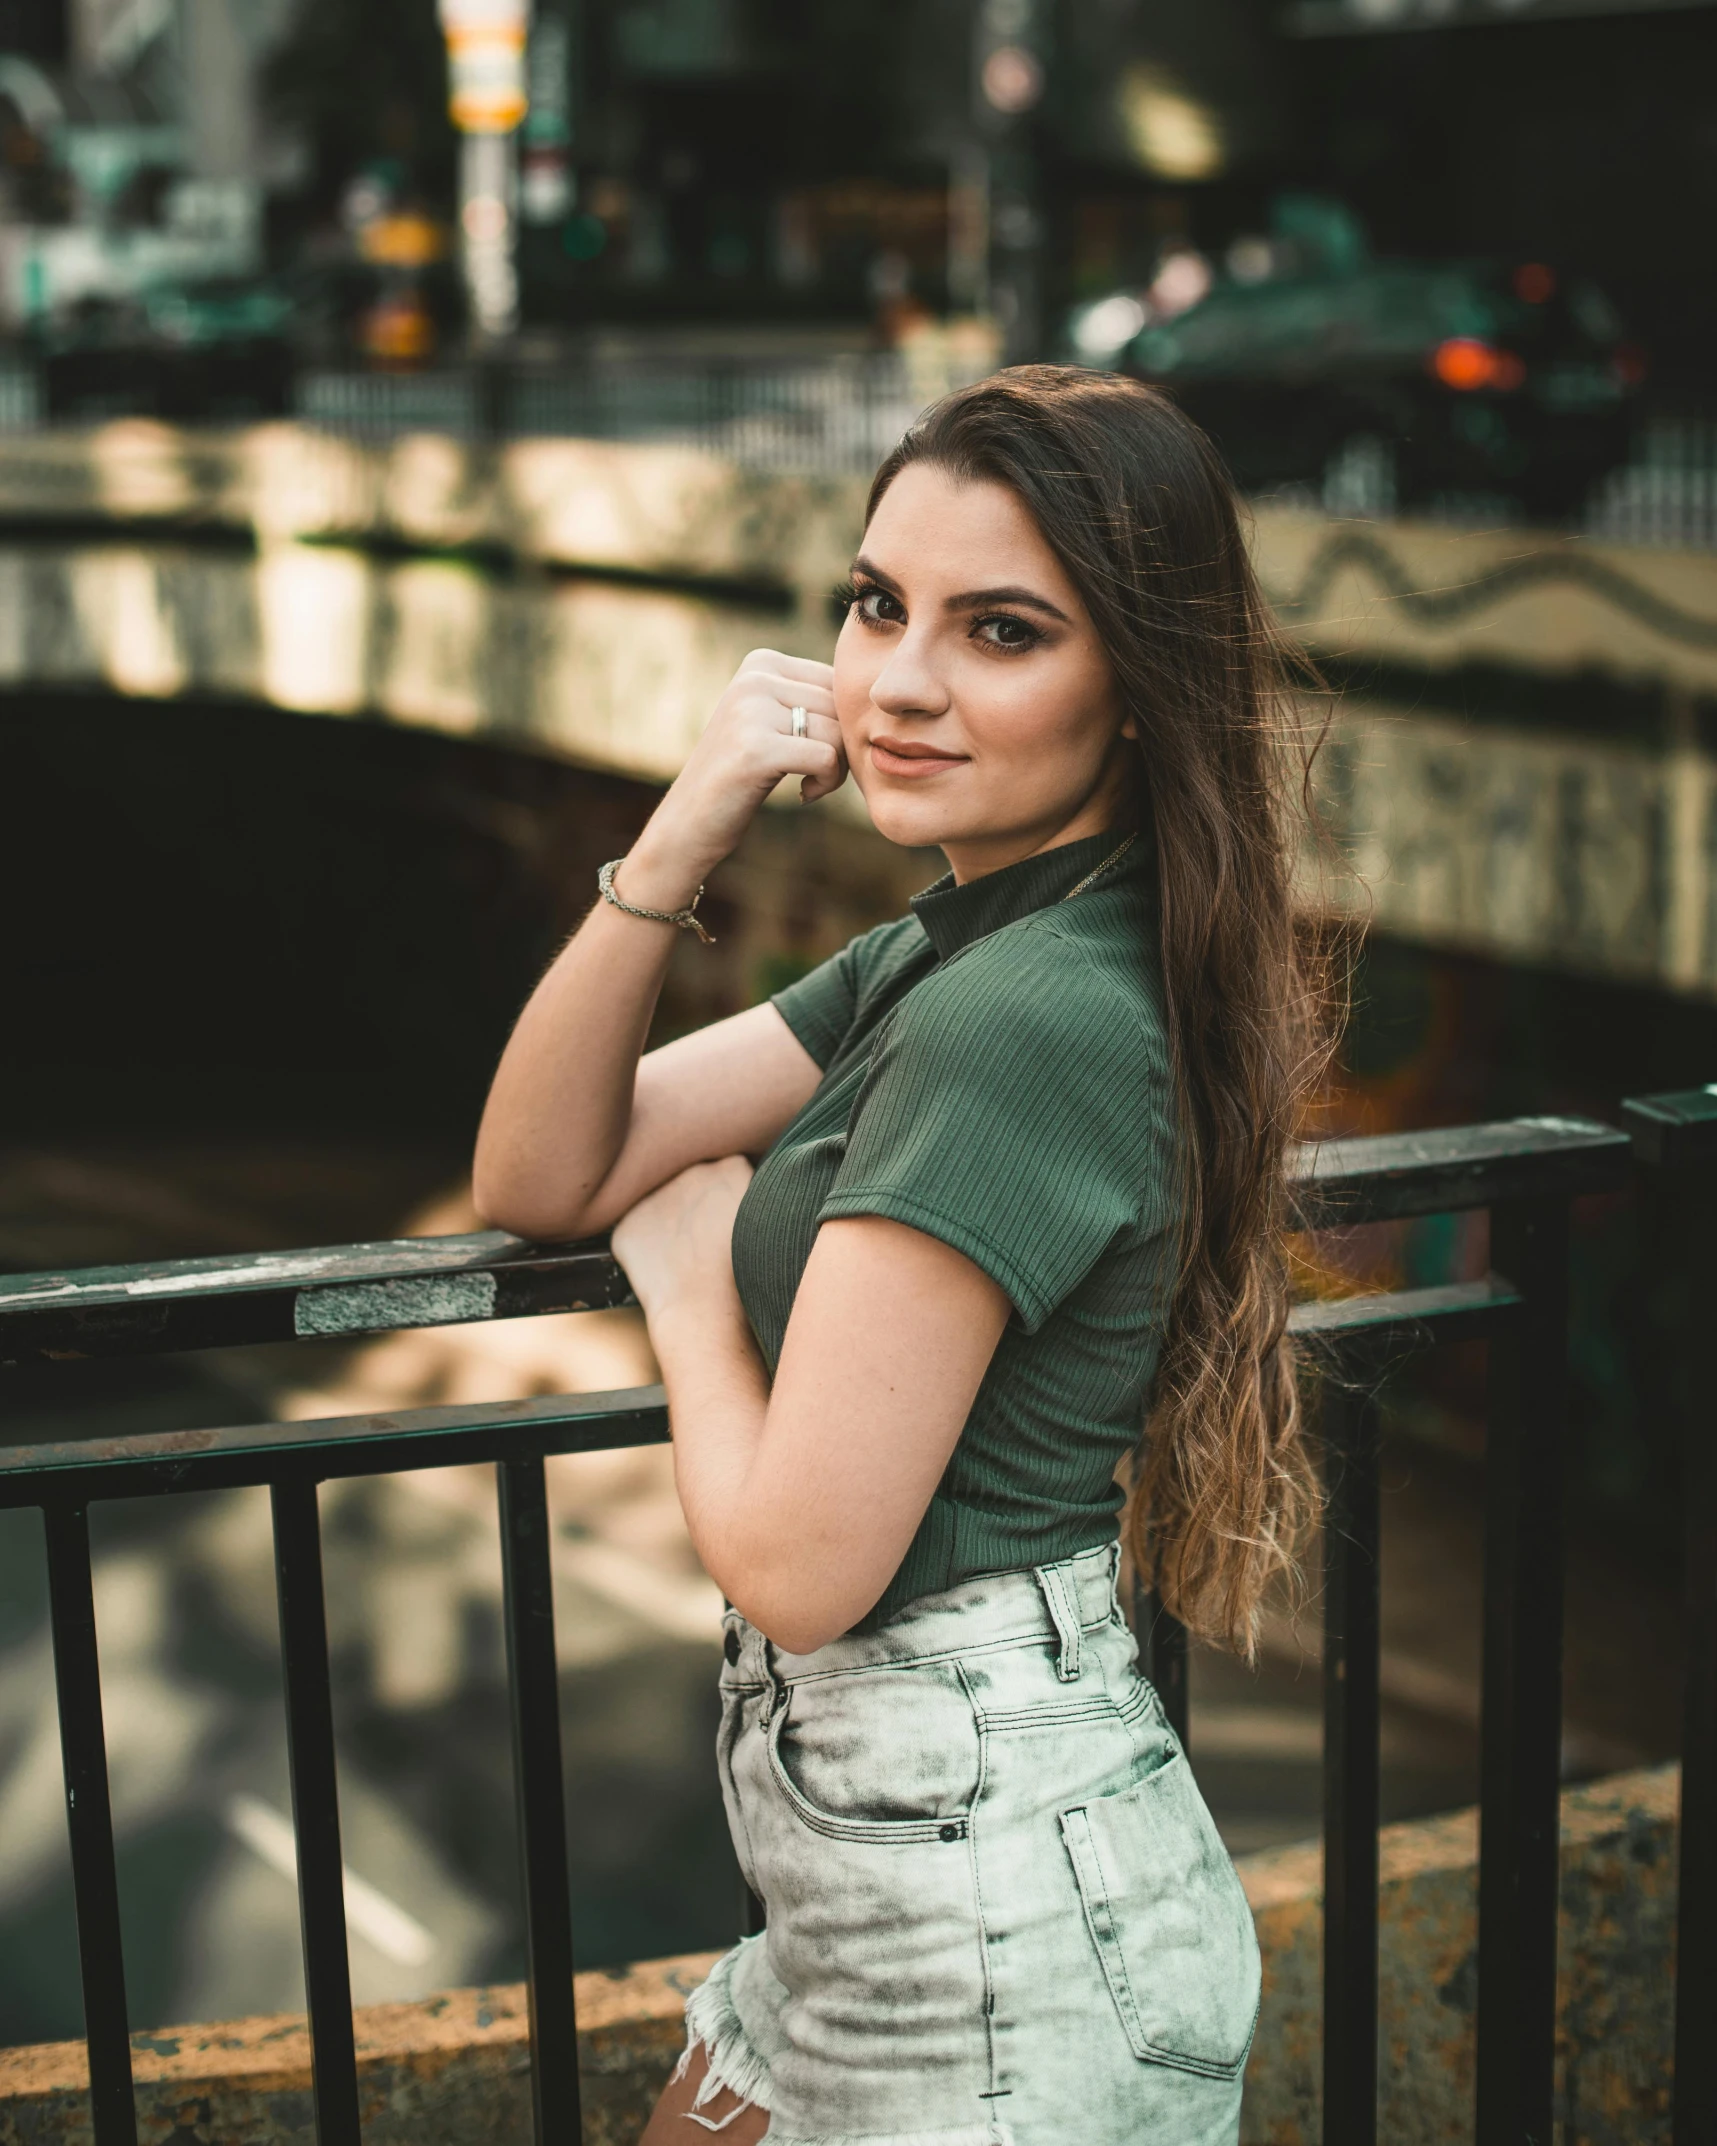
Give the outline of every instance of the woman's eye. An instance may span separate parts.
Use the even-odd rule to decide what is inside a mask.
[[[856,599],[856,606],[861,617],[869,624],[898,623],[904,618],[904,610],[897,597],[883,589],[873,587],[859,590]]]
[[[976,621],[975,631],[991,646],[1011,652],[1024,650],[1036,644],[1042,637],[1038,630],[1028,622],[1012,614],[997,614]]]

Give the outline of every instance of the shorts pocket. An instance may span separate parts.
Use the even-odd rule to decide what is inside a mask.
[[[1123,2027],[1136,2057],[1216,2077],[1234,2077],[1245,2062],[1257,2020],[1261,1983],[1260,1953],[1245,1893],[1181,1751],[1166,1744],[1167,1759],[1129,1789],[1064,1809],[1059,1818],[1092,1939]]]
[[[972,1702],[956,1666],[941,1664],[884,1669],[802,1682],[788,1687],[765,1730],[769,1761],[777,1789],[802,1823],[827,1837],[855,1840],[952,1840],[965,1838],[982,1771],[981,1739]]]

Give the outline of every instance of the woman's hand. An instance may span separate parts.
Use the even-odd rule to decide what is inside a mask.
[[[638,906],[674,910],[684,905],[711,870],[733,851],[768,795],[785,776],[798,774],[803,801],[812,802],[838,789],[848,772],[833,703],[831,666],[765,649],[746,656],[677,777],[627,858],[617,880],[617,891]],[[808,721],[803,738],[792,736],[791,710],[803,706]]]
[[[696,1164],[684,1170],[630,1208],[612,1232],[612,1250],[652,1325],[678,1305],[706,1305],[712,1297],[735,1299],[731,1250],[734,1216],[750,1181],[753,1166],[742,1156],[730,1156],[719,1161]]]

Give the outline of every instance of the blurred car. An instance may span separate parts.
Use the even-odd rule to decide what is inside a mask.
[[[259,278],[214,278],[160,287],[127,301],[84,301],[36,328],[34,337],[51,417],[77,421],[121,414],[144,414],[183,420],[241,420],[284,413],[288,406],[292,367],[291,296],[274,282]]]
[[[1563,519],[1577,511],[1599,479],[1627,459],[1631,402],[1646,366],[1604,293],[1588,278],[1562,276],[1546,264],[1430,263],[1383,260],[1246,280],[1231,276],[1171,319],[1147,318],[1108,361],[1164,387],[1216,438],[1243,487],[1254,492],[1309,484],[1337,511],[1382,512],[1466,496],[1516,505],[1530,518]],[[1072,324],[1074,341],[1089,349],[1095,331],[1088,317]],[[1129,317],[1109,299],[1114,324]]]
[[[293,356],[291,336],[293,305],[289,291],[270,279],[214,278],[156,290],[144,298],[144,320],[161,379],[160,414],[186,418],[240,418],[284,413],[289,404]]]

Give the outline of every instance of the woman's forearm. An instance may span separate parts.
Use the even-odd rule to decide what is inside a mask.
[[[640,1057],[678,932],[674,924],[642,919],[600,901],[536,988],[516,1026],[495,1076],[480,1128],[473,1170],[476,1205],[486,1217],[527,1237],[561,1237],[605,1226],[662,1177],[660,1171],[624,1172],[610,1199],[592,1206],[627,1145]],[[798,774],[808,797],[827,794],[845,777],[826,664],[755,650],[741,666],[684,766],[618,870],[614,891],[629,904],[671,915],[686,908],[712,869],[730,855],[771,790],[787,775]],[[776,1098],[771,1091],[762,1119],[767,1128]],[[696,1138],[682,1163],[701,1151]]]
[[[869,1596],[855,1590],[837,1545],[831,1544],[824,1500],[781,1463],[780,1444],[798,1444],[789,1427],[771,1423],[771,1383],[736,1294],[717,1289],[689,1294],[651,1317],[651,1331],[669,1401],[677,1492],[699,1560],[730,1602],[779,1645],[791,1652],[812,1652],[869,1607]]]
[[[516,1025],[495,1075],[479,1131],[473,1169],[475,1203],[485,1218],[525,1236],[552,1237],[575,1233],[627,1139],[638,1065],[677,934],[674,926],[637,919],[600,900],[541,980]],[[627,858],[616,889],[639,906],[669,910],[682,907],[698,884],[677,885],[671,868],[651,868],[648,854]]]
[[[735,1291],[709,1288],[688,1293],[651,1315],[650,1330],[667,1394],[673,1434],[676,1487],[694,1545],[706,1569],[732,1602],[757,1622],[762,1606],[757,1594],[761,1555],[781,1538],[780,1519],[772,1510],[771,1484],[757,1481],[756,1463],[768,1416],[771,1383]]]

